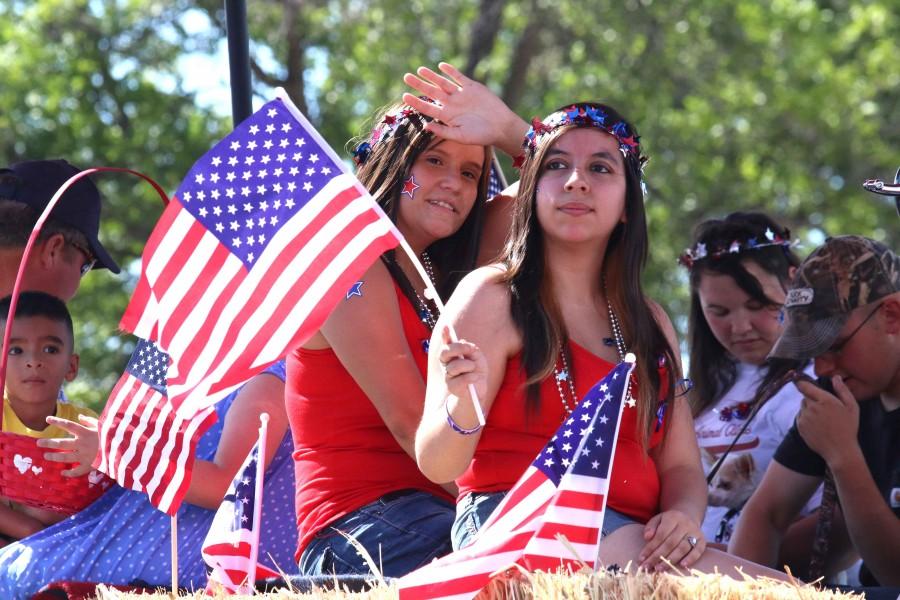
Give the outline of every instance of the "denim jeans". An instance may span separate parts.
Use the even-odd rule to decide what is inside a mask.
[[[500,503],[507,492],[493,492],[491,493],[469,493],[457,504],[456,515],[451,532],[454,551],[473,543],[476,534],[494,510]],[[624,525],[638,523],[637,521],[619,512],[606,507],[601,535],[601,539]]]
[[[425,492],[414,490],[403,490],[387,494],[375,501],[335,521],[317,533],[302,553],[299,562],[300,575],[367,575],[371,572],[365,560],[356,549],[339,531],[349,534],[364,548],[385,577],[400,577],[451,551],[450,530],[454,516],[453,504]]]

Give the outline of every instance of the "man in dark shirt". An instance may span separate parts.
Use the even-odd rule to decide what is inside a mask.
[[[21,289],[44,291],[65,300],[70,300],[77,290],[82,276],[94,267],[106,268],[115,273],[119,273],[119,268],[98,239],[101,205],[101,195],[91,180],[86,177],[79,180],[63,194],[45,222],[32,250],[25,270]],[[81,170],[64,160],[36,160],[22,162],[0,169],[0,297],[11,294],[21,259],[29,236],[35,224],[55,193],[66,181]]]
[[[900,257],[881,244],[859,236],[831,237],[802,263],[794,279],[785,304],[786,328],[769,356],[794,359],[814,358],[817,375],[830,379],[834,394],[806,381],[796,383],[804,398],[795,423],[778,450],[761,483],[745,507],[729,548],[733,554],[774,567],[784,532],[822,481],[827,469],[833,478],[847,533],[865,564],[860,580],[865,585],[900,586]]]

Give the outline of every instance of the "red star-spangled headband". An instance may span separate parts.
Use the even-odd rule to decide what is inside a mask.
[[[790,231],[785,229],[783,237],[767,227],[764,240],[753,237],[743,240],[733,240],[730,244],[720,247],[708,248],[706,243],[698,242],[692,247],[685,250],[678,258],[678,262],[689,270],[699,261],[707,259],[714,259],[750,251],[754,251],[773,246],[782,246],[786,251],[796,243],[790,240]]]
[[[364,164],[375,146],[390,139],[399,128],[414,121],[419,128],[424,127],[425,123],[432,121],[433,119],[404,104],[386,113],[372,130],[368,139],[356,146],[352,153],[355,163],[359,166]],[[430,98],[421,95],[420,98],[434,104],[439,104]]]
[[[527,133],[523,145],[526,154],[532,157],[547,135],[560,127],[573,124],[578,126],[599,128],[613,136],[619,143],[619,148],[625,158],[631,156],[635,158],[642,167],[650,159],[640,154],[639,136],[635,135],[629,124],[624,121],[614,121],[601,106],[586,104],[575,104],[550,114],[542,120],[532,118],[532,126]]]

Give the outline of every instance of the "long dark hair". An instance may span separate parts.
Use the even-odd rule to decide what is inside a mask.
[[[605,279],[607,299],[619,319],[626,348],[637,357],[635,371],[639,382],[637,404],[642,440],[646,443],[655,426],[658,403],[671,400],[674,383],[674,354],[643,292],[641,276],[648,255],[648,239],[641,178],[640,152],[637,148],[624,157],[626,186],[625,221],[617,225],[611,235],[603,262],[601,277]],[[568,352],[568,335],[560,311],[551,292],[550,275],[545,269],[543,232],[537,220],[536,205],[537,184],[543,172],[543,163],[547,152],[561,136],[571,129],[587,125],[576,123],[559,127],[543,139],[533,155],[525,158],[509,238],[500,260],[507,266],[505,278],[511,290],[511,316],[522,337],[522,367],[526,376],[526,394],[530,411],[538,408],[540,382],[553,372],[558,358],[558,349]],[[605,104],[584,103],[577,105],[603,109],[611,121],[624,123],[636,139],[638,134],[617,110]],[[662,358],[670,368],[665,370],[667,381],[661,381],[657,367]]]
[[[694,261],[690,267],[690,286],[691,292],[689,326],[690,354],[690,376],[694,386],[689,396],[693,415],[697,416],[715,403],[732,387],[737,377],[737,359],[730,354],[715,337],[703,313],[699,295],[699,287],[704,274],[728,275],[751,298],[764,306],[781,308],[781,303],[767,297],[759,280],[746,269],[743,261],[751,261],[766,272],[775,275],[785,292],[790,282],[792,268],[800,265],[800,260],[787,243],[790,239],[790,231],[765,214],[757,212],[734,212],[721,219],[711,219],[700,223],[695,229],[693,249],[702,244],[708,257]],[[769,359],[763,382],[776,379],[789,369],[799,366],[796,361]],[[783,244],[759,246],[771,238],[783,240]],[[730,248],[736,241],[738,252],[720,251]]]
[[[428,148],[436,137],[425,129],[425,124],[433,119],[401,103],[388,106],[375,117],[375,124],[383,123],[386,115],[395,115],[396,125],[388,136],[371,144],[357,172],[357,177],[367,188],[388,216],[396,223],[403,186],[416,159]],[[474,205],[461,226],[454,234],[434,242],[427,249],[436,270],[435,286],[442,298],[446,299],[463,277],[475,267],[481,238],[492,156],[491,147],[484,147],[485,156]],[[399,269],[393,259],[394,250],[387,252],[386,262],[396,280]],[[368,143],[368,135],[363,138],[357,138],[357,142]]]

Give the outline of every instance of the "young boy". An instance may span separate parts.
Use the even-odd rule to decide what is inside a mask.
[[[64,303],[57,298],[42,292],[22,292],[19,298],[10,336],[3,408],[2,431],[38,438],[66,437],[67,433],[59,427],[47,425],[47,416],[54,416],[78,422],[78,414],[96,416],[92,411],[57,401],[63,381],[72,381],[78,373],[79,356],[74,353],[74,337],[71,317]],[[61,514],[22,505],[0,497],[0,534],[8,539],[20,539],[64,518]],[[11,299],[8,295],[0,301],[0,332],[4,331]]]

